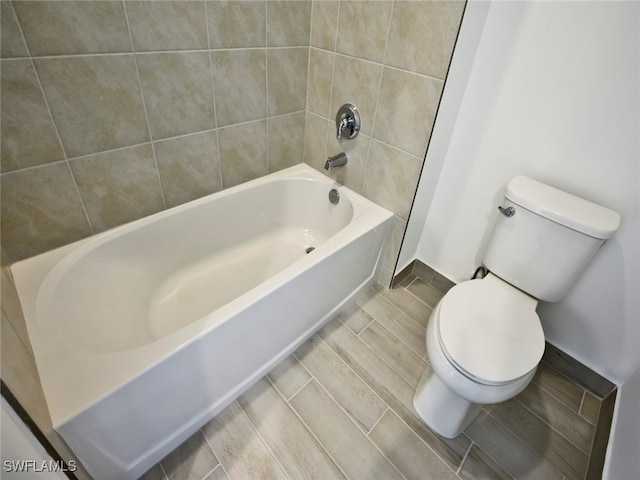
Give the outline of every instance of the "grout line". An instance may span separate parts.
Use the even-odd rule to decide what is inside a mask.
[[[275,384],[267,377],[264,378],[270,383],[285,402],[290,411],[292,412],[317,443],[319,447],[323,450],[328,457],[343,474],[347,480],[349,480],[348,476],[344,470],[327,450],[323,443],[319,440],[311,428],[304,421],[293,407],[284,397],[275,386]]]
[[[9,4],[28,55],[29,61],[33,69],[36,80],[44,101],[49,117],[51,123],[63,154],[63,161],[66,165],[69,173],[83,213],[87,222],[90,232],[95,235],[96,231],[79,188],[76,177],[69,162],[69,158],[51,109],[37,69],[28,43],[21,24],[11,1]],[[17,169],[16,172],[38,167],[49,166],[53,164],[59,163],[59,161],[33,166],[27,167],[27,169]]]
[[[152,131],[150,127],[149,117],[144,92],[142,85],[137,57],[135,50],[127,11],[126,2],[122,0],[124,15],[129,37],[138,83],[143,109],[147,126],[147,130],[151,145],[152,153],[154,161],[156,176],[163,204],[163,209],[167,209],[167,203],[163,185],[159,169]]]
[[[305,381],[303,385],[287,398],[288,397],[285,397],[284,393],[280,391],[277,387],[277,386],[274,381],[272,383],[275,389],[278,390],[282,397],[288,402],[292,399],[302,390],[310,383],[314,380],[316,380],[319,384],[320,382],[312,375],[311,374],[310,378]]]
[[[587,456],[587,460],[590,458],[591,452],[585,450],[577,445],[563,433],[550,423],[531,409],[516,396],[512,398],[516,401],[538,419],[559,435],[566,440],[572,445]],[[589,442],[592,443],[593,435]]]
[[[386,408],[379,417],[370,428],[368,432],[366,433],[367,437],[368,437],[381,421],[387,412],[391,411],[391,410],[390,406],[386,404],[387,403],[383,401],[383,402],[386,407]]]
[[[242,407],[240,403],[236,399],[234,402],[240,410],[248,423],[251,425],[253,432],[258,438],[284,474],[287,478],[291,479],[290,475],[281,463],[270,447],[267,441],[263,437],[254,424],[251,419]],[[270,381],[269,379],[266,380]]]
[[[472,449],[474,445],[474,441],[472,439],[469,446],[458,467],[456,471],[456,475],[459,475],[462,469],[462,467],[469,455],[471,450]]]
[[[213,65],[209,24],[208,20],[209,16],[207,6],[207,2],[203,0],[205,16],[205,22],[207,38],[207,52],[209,59],[209,73],[212,98],[216,147],[218,176],[219,186],[220,190],[224,189],[224,181],[222,173],[222,161],[220,149],[220,141],[218,129],[219,127],[217,98],[215,92],[215,85],[213,71]]]
[[[160,467],[162,474],[163,472],[164,478],[165,480],[169,480],[169,477],[164,468],[161,461],[159,461],[158,464]]]

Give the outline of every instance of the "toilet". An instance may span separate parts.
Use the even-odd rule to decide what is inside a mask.
[[[426,333],[427,354],[431,363],[421,377],[414,398],[414,407],[426,425],[443,437],[452,438],[457,436],[475,419],[483,405],[506,401],[521,392],[533,378],[545,349],[545,337],[536,309],[539,301],[556,302],[565,295],[599,248],[619,228],[620,218],[618,213],[524,176],[518,176],[507,182],[504,206],[499,207],[500,212],[482,262],[489,272],[484,278],[462,282],[449,290],[432,311]]]

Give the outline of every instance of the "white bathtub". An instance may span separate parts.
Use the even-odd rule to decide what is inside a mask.
[[[346,301],[373,282],[382,258],[383,245],[391,227],[391,213],[302,164],[154,215],[13,265],[12,269],[53,425],[96,479],[136,478],[160,460],[322,326]],[[333,187],[340,192],[340,202],[333,206],[327,196]]]

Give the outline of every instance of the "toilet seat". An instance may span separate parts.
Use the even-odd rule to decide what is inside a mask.
[[[489,385],[501,385],[515,381],[535,369],[542,357],[545,343],[543,330],[538,316],[535,311],[537,300],[490,274],[482,280],[473,280],[461,283],[450,290],[443,298],[438,306],[439,314],[437,318],[437,338],[443,352],[451,364],[467,377],[479,383]]]

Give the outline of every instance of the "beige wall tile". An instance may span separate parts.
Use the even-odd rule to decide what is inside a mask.
[[[15,2],[14,5],[32,55],[37,56],[48,55],[128,52],[132,51],[123,3],[112,1],[35,1],[33,2]]]
[[[160,178],[167,207],[172,207],[218,191],[222,188],[218,154],[217,135],[215,131],[210,131],[156,142],[154,145]]]
[[[386,57],[386,64],[443,79],[445,78],[457,34],[464,5],[464,1],[434,1],[414,0],[412,1],[395,1],[394,6]]]
[[[228,188],[267,174],[268,169],[267,160],[267,121],[264,120],[220,129],[218,133],[219,137],[220,159],[223,183],[223,188]]]
[[[1,23],[0,28],[0,50],[2,58],[9,57],[21,57],[28,56],[28,52],[25,44],[10,1],[2,0],[0,7],[1,9],[0,19]]]
[[[319,115],[326,117],[330,116],[331,93],[334,67],[335,54],[321,50],[310,48],[306,109]]]
[[[285,0],[283,1],[271,0],[266,1],[267,11],[267,46],[308,46],[310,37],[311,1],[305,0]]]
[[[206,1],[208,29],[211,48],[265,47],[266,43],[266,5],[264,1],[240,1],[234,0],[226,1]]]
[[[375,138],[420,157],[424,157],[428,140],[430,136],[433,123],[442,88],[441,81],[403,71],[385,67],[380,89],[373,135]]]
[[[2,245],[11,259],[15,261],[70,243],[90,235],[91,231],[69,168],[64,162],[2,175],[1,179],[2,237]]]
[[[1,77],[1,97],[0,101],[1,111],[1,131],[2,171],[8,171],[41,164],[63,159],[64,155],[41,90],[31,60],[3,60],[0,67]]]
[[[303,159],[305,122],[305,112],[297,112],[268,119],[268,169],[269,173],[300,163]]]
[[[342,1],[340,4],[339,23],[336,48],[338,52],[353,56],[378,62],[382,62],[384,58],[386,43],[388,35],[389,22],[392,11],[392,1],[364,1]]]
[[[319,48],[330,50],[335,50],[338,22],[339,2],[330,0],[317,1],[312,1],[311,33],[310,36],[310,45]]]
[[[402,476],[382,454],[378,451],[361,430],[348,420],[345,413],[339,407],[319,385],[316,381],[312,381],[293,397],[290,402],[292,406],[324,446],[328,452],[349,478],[360,479],[402,479]]]
[[[147,127],[133,55],[120,56],[92,56],[36,59],[35,64],[66,152],[71,157],[84,155],[145,142],[149,140]]]
[[[420,159],[374,140],[371,146],[369,163],[364,184],[364,195],[393,212],[397,215],[406,220],[408,217],[416,183],[420,173],[421,165]]]
[[[209,55],[205,52],[156,53],[137,55],[141,83],[152,136],[156,139],[210,129],[215,127],[210,72]]]
[[[267,54],[268,82],[268,112],[269,116],[277,115],[304,110],[306,102],[308,62],[309,48],[296,48],[268,49]]]
[[[329,129],[329,121],[324,118],[318,116],[307,111],[305,114],[305,125],[304,162],[311,166],[319,171],[324,172],[324,164],[326,159],[327,143],[327,137]]]
[[[204,1],[134,1],[126,0],[125,4],[135,51],[177,50],[199,49],[208,47],[206,18],[204,5]]]
[[[339,109],[344,103],[352,103],[358,108],[361,118],[361,132],[370,135],[373,130],[374,115],[378,98],[378,91],[380,84],[380,78],[382,74],[382,65],[370,62],[339,55],[336,58],[333,83],[331,107],[329,117],[333,121]]]
[[[150,143],[129,148],[94,155],[71,161],[70,163],[90,219],[95,230],[102,231],[162,210],[164,206],[152,149]]]
[[[211,52],[211,58],[217,121],[218,127],[265,118],[267,114],[266,104],[267,100],[266,89],[266,60],[265,51],[261,49],[249,49],[251,50],[227,51],[219,51]]]

